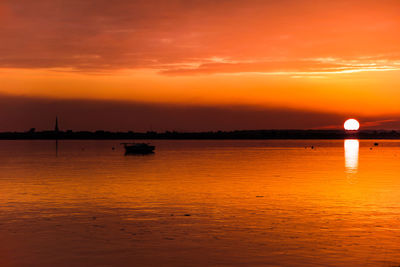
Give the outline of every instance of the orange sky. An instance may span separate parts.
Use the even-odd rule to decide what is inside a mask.
[[[208,0],[166,1],[98,0],[94,1],[66,0],[4,0],[0,4],[0,94],[6,97],[36,99],[79,100],[124,101],[157,105],[230,107],[238,106],[259,109],[293,110],[325,114],[337,114],[340,118],[350,116],[369,118],[373,121],[392,120],[400,115],[400,2],[396,0],[366,0],[330,1],[319,0],[245,1],[228,0],[214,1]],[[312,116],[298,118],[305,123],[295,126],[301,128],[336,125],[336,120],[309,124]],[[27,121],[20,120],[15,127],[28,127]],[[10,111],[0,108],[0,116],[6,117]],[[183,121],[182,130],[194,128]],[[0,125],[0,130],[13,127],[12,122],[5,126]],[[227,128],[242,128],[246,126],[238,124]],[[45,113],[59,113],[55,108]],[[158,120],[153,115],[145,119]],[[292,128],[289,124],[278,127]]]

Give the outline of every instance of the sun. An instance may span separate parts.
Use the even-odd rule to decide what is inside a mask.
[[[353,119],[349,119],[345,121],[344,125],[344,129],[348,131],[355,131],[359,130],[360,126],[360,124],[357,120]]]

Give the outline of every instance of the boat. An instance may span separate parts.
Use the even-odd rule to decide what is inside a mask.
[[[156,147],[147,143],[122,143],[120,144],[124,145],[125,150],[125,154],[149,154],[154,153],[155,148]]]

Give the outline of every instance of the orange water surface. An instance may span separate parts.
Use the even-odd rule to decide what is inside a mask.
[[[119,141],[59,141],[57,147],[54,141],[0,141],[0,266],[267,266],[338,266],[392,266],[400,264],[400,141],[342,140],[327,141],[315,140],[281,140],[259,141],[152,141],[156,146],[156,154],[144,156],[125,156]]]

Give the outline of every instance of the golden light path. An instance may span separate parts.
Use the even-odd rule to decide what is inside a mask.
[[[356,139],[348,139],[344,141],[345,157],[345,164],[346,172],[350,174],[355,173],[356,173],[358,168],[359,150],[359,141]]]

